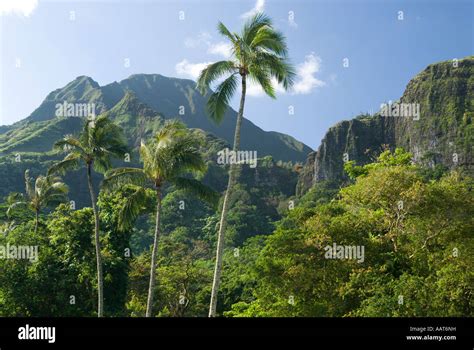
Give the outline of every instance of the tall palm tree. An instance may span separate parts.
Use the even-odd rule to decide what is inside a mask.
[[[218,194],[197,180],[183,176],[188,172],[201,173],[206,170],[206,164],[198,148],[199,142],[198,138],[189,132],[183,124],[174,120],[165,123],[148,145],[141,141],[140,154],[143,164],[143,168],[119,168],[110,170],[106,175],[103,184],[104,189],[113,189],[125,184],[133,184],[138,186],[133,194],[128,197],[126,202],[120,213],[119,220],[119,225],[123,227],[129,225],[131,221],[135,220],[146,203],[146,188],[151,188],[155,191],[156,199],[156,214],[154,238],[151,260],[149,286],[147,302],[146,317],[152,317],[152,311],[158,248],[158,244],[160,236],[160,218],[163,189],[166,184],[173,184],[175,187],[188,190],[207,200],[212,203],[217,203]]]
[[[30,175],[29,170],[25,170],[25,187],[26,193],[25,195],[17,193],[9,196],[7,200],[10,204],[7,212],[7,216],[11,216],[12,212],[19,207],[27,208],[33,211],[35,215],[35,226],[34,230],[36,234],[38,228],[40,211],[45,207],[52,205],[58,204],[67,200],[68,186],[62,182],[61,178],[54,176],[38,176],[35,181]]]
[[[96,261],[97,265],[98,297],[98,317],[103,317],[103,276],[99,228],[99,215],[96,203],[96,196],[92,180],[92,170],[104,173],[112,166],[111,162],[113,158],[118,158],[123,157],[127,149],[125,138],[121,128],[112,122],[106,116],[100,116],[96,118],[89,118],[85,121],[83,129],[79,137],[67,136],[55,143],[54,148],[61,151],[66,151],[67,154],[63,160],[55,164],[49,169],[48,174],[58,173],[64,173],[69,170],[79,169],[81,165],[85,165],[90,196],[94,216],[95,228],[94,232],[95,236]]]
[[[244,24],[241,34],[230,32],[223,23],[219,22],[218,30],[225,38],[229,40],[232,48],[232,59],[209,64],[200,74],[197,86],[202,94],[207,93],[213,83],[225,79],[217,85],[215,91],[211,94],[207,104],[210,117],[218,123],[222,120],[230,100],[236,91],[240,76],[241,90],[240,104],[236,122],[233,151],[237,152],[240,144],[241,125],[243,117],[247,85],[247,79],[259,85],[268,96],[276,99],[274,83],[281,84],[284,89],[289,89],[292,85],[295,74],[294,69],[288,61],[286,40],[282,34],[274,29],[271,19],[262,13],[257,13]],[[214,317],[216,313],[217,299],[221,275],[225,232],[227,223],[226,218],[229,207],[229,200],[237,178],[238,167],[235,163],[230,165],[228,184],[222,209],[218,235],[216,258],[209,313],[209,317]]]

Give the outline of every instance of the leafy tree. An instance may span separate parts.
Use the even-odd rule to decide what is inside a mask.
[[[176,189],[173,185],[164,198],[162,205],[162,229],[164,234],[169,234],[179,228],[187,228],[190,237],[197,240],[203,240],[204,238],[202,230],[205,225],[205,218],[215,213],[212,206],[205,202],[204,202],[193,196],[189,196],[189,193],[184,189]]]
[[[93,245],[90,233],[93,228],[92,210],[88,208],[72,211],[67,204],[61,204],[49,215],[47,224],[39,226],[37,232],[32,231],[33,222],[25,222],[15,226],[6,236],[0,234],[0,245],[37,247],[37,259],[0,259],[0,315],[4,316],[45,317],[76,316],[93,316],[95,303],[94,290],[95,268],[94,260]]]
[[[354,184],[340,190],[338,196],[330,201],[311,207],[301,206],[294,209],[278,223],[276,231],[266,239],[266,244],[256,261],[254,269],[257,282],[253,301],[236,302],[226,314],[232,316],[360,316],[382,317],[391,316],[464,316],[473,314],[473,277],[472,270],[474,246],[472,242],[474,201],[471,191],[472,179],[454,171],[437,180],[426,180],[417,169],[408,162],[408,154],[398,150],[398,161],[389,153],[384,154],[377,162],[366,167],[366,173],[357,177]],[[326,248],[334,245],[364,247],[364,258],[359,261],[355,259],[333,259],[326,256]]]
[[[98,205],[100,208],[100,213],[101,231],[103,232],[102,249],[104,272],[104,280],[105,310],[106,314],[114,316],[127,316],[127,311],[126,307],[130,266],[133,256],[137,254],[131,244],[131,236],[137,233],[132,224],[123,227],[119,224],[121,210],[126,203],[129,196],[136,192],[137,187],[132,185],[126,185],[112,192],[106,191],[101,191],[98,201]],[[152,199],[154,194],[152,190],[148,190],[147,194],[150,199],[148,205],[144,208],[143,212],[152,213],[155,207]]]
[[[270,207],[262,204],[259,200],[259,193],[254,193],[246,191],[238,184],[234,188],[230,203],[232,205],[228,212],[227,221],[227,236],[226,243],[236,247],[241,246],[248,238],[259,235],[270,234],[274,228],[269,213],[264,212]],[[260,207],[256,206],[260,203]]]
[[[29,170],[25,170],[25,185],[26,195],[19,194],[11,196],[7,199],[11,202],[6,214],[10,216],[15,209],[19,207],[25,207],[33,211],[35,216],[35,223],[34,230],[36,234],[38,229],[39,217],[40,212],[44,207],[57,204],[66,201],[67,197],[68,189],[67,185],[62,182],[61,178],[54,176],[38,176],[33,185],[33,180],[29,174]]]
[[[156,282],[158,287],[157,296],[154,300],[153,308],[159,316],[168,317],[197,316],[204,317],[207,313],[210,288],[208,282],[212,275],[212,261],[207,259],[210,255],[209,246],[206,242],[192,238],[191,228],[179,227],[172,232],[162,238],[159,250],[159,259]],[[145,277],[150,254],[146,252],[134,258],[131,265],[129,299],[127,306],[133,316],[140,316],[145,314],[146,308],[146,301],[147,282]]]
[[[232,313],[226,314],[224,310],[230,310],[233,304],[240,303],[248,303],[254,301],[254,291],[258,283],[258,276],[256,273],[256,262],[262,249],[265,245],[266,236],[256,236],[247,239],[242,246],[226,250],[224,259],[224,263],[227,273],[223,275],[220,296],[222,302],[218,311],[222,312],[225,316],[232,316]]]
[[[159,315],[164,316],[181,317],[188,316],[198,316],[205,317],[209,300],[209,287],[208,282],[212,275],[212,265],[211,261],[206,259],[209,255],[209,246],[206,242],[192,239],[188,228],[184,227],[180,227],[164,238],[161,251],[162,262],[160,262],[158,270],[159,300],[157,307],[160,310]]]
[[[244,110],[248,78],[258,84],[268,96],[275,98],[275,89],[272,83],[273,79],[282,85],[284,89],[288,89],[292,86],[295,73],[293,68],[287,61],[287,47],[284,36],[274,28],[271,19],[264,14],[257,13],[245,23],[241,34],[231,33],[223,23],[219,22],[218,31],[231,43],[233,59],[210,64],[202,71],[198,79],[198,88],[203,94],[207,92],[211,85],[224,76],[227,76],[217,87],[208,100],[207,106],[211,118],[217,122],[221,122],[230,100],[237,90],[239,75],[241,83],[241,96],[235,131],[233,151],[238,151],[240,143],[241,126]],[[231,163],[227,188],[223,204],[218,236],[215,271],[213,281],[209,314],[210,318],[216,316],[217,295],[219,288],[222,266],[227,215],[229,207],[230,196],[237,179],[238,166]]]
[[[104,181],[104,188],[116,188],[126,183],[131,183],[138,186],[135,192],[130,195],[120,214],[120,225],[123,226],[136,219],[147,202],[146,189],[150,187],[154,190],[156,197],[156,216],[153,249],[151,259],[150,276],[147,305],[146,316],[151,317],[152,313],[158,250],[158,244],[160,236],[160,227],[162,199],[162,194],[164,186],[169,183],[174,185],[178,188],[186,189],[211,202],[217,202],[218,194],[195,179],[183,177],[188,172],[204,172],[206,167],[204,159],[198,149],[199,141],[194,134],[189,133],[183,123],[172,120],[165,123],[148,145],[142,142],[140,149],[140,153],[144,168],[117,168],[108,172]]]
[[[63,160],[51,166],[47,174],[64,173],[69,170],[78,169],[81,165],[85,165],[90,196],[94,217],[94,227],[97,268],[98,292],[98,317],[103,317],[103,312],[104,308],[103,303],[104,298],[103,293],[103,272],[99,228],[99,214],[96,203],[96,195],[92,181],[92,170],[103,173],[112,166],[112,158],[119,158],[123,156],[127,150],[126,141],[122,129],[115,124],[106,117],[102,115],[97,118],[90,118],[85,121],[83,129],[79,137],[67,136],[56,142],[54,146],[56,150],[68,152]]]
[[[384,186],[398,204],[389,208],[387,199],[380,191],[368,192],[366,179],[359,181],[345,193],[344,197],[352,203],[353,198],[367,208],[367,214],[371,214],[378,207],[384,218],[384,234],[376,238],[389,249],[378,255],[378,263],[370,269],[362,269],[352,274],[350,280],[341,290],[342,296],[361,302],[349,314],[355,316],[461,316],[473,315],[474,310],[472,301],[473,289],[473,275],[468,266],[472,266],[474,247],[470,236],[474,226],[474,220],[470,214],[474,207],[474,202],[470,190],[472,179],[462,177],[456,172],[446,175],[438,181],[421,182],[419,174],[409,186],[403,180],[407,176],[392,168],[389,172],[378,170],[368,175],[368,179],[383,176],[387,180]],[[396,182],[400,182],[405,189],[397,195],[389,190]],[[370,181],[371,187],[375,181]]]
[[[389,150],[386,150],[380,154],[376,161],[362,166],[357,166],[354,161],[350,161],[346,162],[344,166],[344,170],[348,173],[349,177],[353,179],[360,176],[367,175],[370,170],[383,167],[392,166],[407,166],[411,165],[413,156],[410,152],[405,152],[402,148],[397,148],[393,153]]]

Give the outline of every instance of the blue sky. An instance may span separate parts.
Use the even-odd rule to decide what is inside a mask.
[[[474,55],[474,2],[467,0],[332,0],[282,0],[118,1],[64,1],[0,0],[0,124],[10,124],[28,116],[52,90],[63,86],[79,75],[88,75],[102,85],[121,80],[135,73],[158,73],[163,75],[193,79],[201,67],[206,63],[224,59],[227,53],[226,46],[216,31],[217,21],[222,21],[233,31],[239,30],[246,16],[256,10],[263,10],[273,18],[275,26],[287,36],[291,60],[299,72],[294,91],[278,94],[278,100],[272,100],[251,86],[245,116],[263,129],[287,133],[315,148],[331,125],[364,112],[377,111],[381,103],[400,98],[409,80],[431,63]],[[288,115],[289,105],[294,107],[294,115]],[[239,101],[236,97],[232,103],[234,109]],[[349,64],[344,66],[345,57]]]

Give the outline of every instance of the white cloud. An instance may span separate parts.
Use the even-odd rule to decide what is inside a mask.
[[[177,74],[182,76],[186,76],[191,78],[195,80],[197,79],[200,73],[205,67],[213,62],[191,63],[186,59],[183,59],[182,61],[176,64],[175,69]]]
[[[296,70],[296,77],[294,85],[290,93],[295,94],[309,94],[316,88],[326,85],[324,81],[317,79],[314,75],[320,71],[321,62],[321,58],[312,53],[311,53],[305,57],[305,61],[297,65]],[[257,97],[266,96],[263,90],[259,85],[254,82],[250,81],[248,85],[247,92],[249,96]],[[284,94],[288,92],[273,78],[272,83],[277,94]],[[331,79],[335,79],[332,76]]]
[[[320,87],[325,85],[325,82],[320,80],[315,77],[315,74],[320,71],[321,63],[321,57],[316,56],[313,52],[305,57],[305,61],[297,66],[297,78],[295,83],[293,87],[293,93],[298,94],[307,94],[313,91],[315,88]]]
[[[260,97],[265,95],[264,91],[263,90],[260,86],[252,82],[250,82],[247,86],[246,92],[248,96],[256,97]]]
[[[223,42],[213,43],[212,40],[212,36],[207,32],[201,32],[195,37],[189,37],[185,39],[184,43],[185,47],[193,49],[200,47],[207,47],[207,53],[210,54],[217,55],[221,56],[225,58],[229,58],[232,53],[232,47],[230,43]]]
[[[27,17],[31,15],[38,5],[38,0],[0,0],[0,16],[3,15],[14,14]]]
[[[218,43],[209,45],[207,52],[211,54],[218,55],[222,56],[226,58],[230,58],[232,54],[232,45],[229,43],[224,42],[220,42]]]
[[[197,35],[197,37],[192,37],[186,38],[184,43],[185,47],[190,48],[196,48],[204,44],[208,46],[211,44],[211,40],[212,36],[207,32],[202,32]]]
[[[257,0],[255,6],[249,11],[241,15],[241,18],[247,18],[251,17],[257,13],[259,12],[263,12],[265,7],[265,0]]]
[[[265,92],[264,91],[261,86],[254,81],[250,80],[247,85],[247,94],[250,96],[255,97],[259,97],[266,96]],[[278,83],[276,79],[272,79],[272,84],[277,94],[283,94],[286,92],[282,85],[278,84]]]

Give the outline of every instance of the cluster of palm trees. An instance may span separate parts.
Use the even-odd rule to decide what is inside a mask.
[[[151,188],[155,191],[157,204],[154,240],[151,261],[149,287],[147,302],[146,316],[151,318],[155,285],[155,275],[160,229],[161,200],[164,186],[169,182],[179,188],[188,190],[209,201],[217,202],[218,194],[198,181],[185,176],[188,173],[205,172],[206,164],[199,150],[200,140],[193,134],[180,122],[173,120],[166,121],[162,128],[158,132],[148,143],[141,141],[140,152],[140,157],[143,164],[143,168],[124,167],[112,169],[112,158],[122,158],[126,153],[127,149],[122,130],[105,116],[99,116],[96,120],[88,119],[79,138],[69,136],[55,143],[55,147],[61,149],[65,148],[68,153],[63,160],[55,164],[49,169],[48,174],[52,174],[78,168],[82,164],[86,169],[91,201],[95,223],[95,242],[97,265],[98,305],[98,316],[102,318],[104,310],[103,279],[99,226],[99,214],[96,202],[96,197],[91,174],[93,170],[106,174],[101,186],[107,191],[114,190],[125,184],[135,184],[134,194],[128,196],[119,216],[119,226],[124,227],[131,224],[143,210],[147,200],[146,189]]]
[[[147,200],[146,189],[151,188],[155,191],[157,199],[155,233],[151,261],[149,287],[146,316],[151,318],[155,283],[155,275],[160,229],[161,199],[165,184],[172,184],[177,188],[187,190],[216,206],[219,197],[217,193],[196,180],[187,176],[187,173],[203,173],[206,169],[206,163],[199,150],[201,140],[197,135],[190,132],[181,122],[174,120],[166,121],[161,129],[148,143],[142,142],[140,148],[140,156],[144,168],[121,167],[112,169],[113,158],[122,158],[127,152],[127,144],[122,129],[103,115],[96,118],[90,118],[85,121],[82,132],[78,137],[67,136],[55,143],[54,148],[67,153],[63,159],[50,167],[47,176],[38,176],[33,186],[29,171],[25,171],[26,195],[12,194],[7,214],[11,215],[14,210],[21,206],[31,209],[35,214],[35,233],[37,232],[40,212],[45,206],[67,201],[68,188],[56,174],[64,174],[68,171],[85,167],[94,219],[94,241],[96,254],[98,301],[98,317],[104,316],[103,272],[100,237],[100,223],[96,192],[92,179],[92,171],[106,174],[101,187],[107,191],[116,189],[125,184],[133,184],[135,189],[133,194],[129,196],[119,214],[119,225],[121,229],[130,225],[144,209]]]
[[[101,253],[99,211],[97,207],[96,191],[92,179],[92,170],[106,175],[101,185],[104,191],[116,190],[125,184],[134,184],[134,193],[128,196],[119,216],[119,226],[126,227],[138,217],[145,207],[147,189],[153,189],[156,196],[156,216],[153,246],[152,250],[146,316],[151,318],[155,282],[160,226],[161,205],[164,186],[169,184],[192,192],[202,199],[216,205],[219,198],[217,193],[188,175],[195,173],[203,173],[206,169],[206,163],[199,150],[201,140],[181,123],[175,120],[168,120],[149,142],[142,141],[139,150],[143,166],[139,168],[130,167],[112,168],[113,158],[120,159],[127,153],[127,145],[122,129],[102,114],[96,118],[86,120],[82,132],[78,137],[67,136],[55,143],[54,148],[66,153],[64,159],[51,166],[47,175],[38,177],[33,188],[31,179],[26,171],[26,197],[13,198],[11,209],[28,203],[35,214],[35,230],[37,230],[40,210],[47,205],[64,200],[68,189],[57,175],[85,167],[94,219],[94,236],[97,270],[98,302],[98,317],[104,317],[103,273]],[[275,81],[287,89],[291,87],[295,73],[287,58],[287,47],[283,35],[274,29],[270,18],[259,12],[246,22],[241,33],[231,33],[222,22],[218,24],[218,31],[229,40],[232,47],[232,59],[209,64],[200,74],[197,85],[203,96],[209,92],[213,84],[218,83],[208,100],[207,106],[210,117],[218,123],[222,120],[229,103],[236,91],[240,80],[241,88],[240,104],[236,122],[233,151],[239,151],[241,129],[248,81],[258,84],[268,96],[275,98]],[[238,166],[231,163],[227,188],[222,205],[211,297],[208,317],[216,316],[217,298],[222,270],[225,233],[230,198],[238,177]]]

